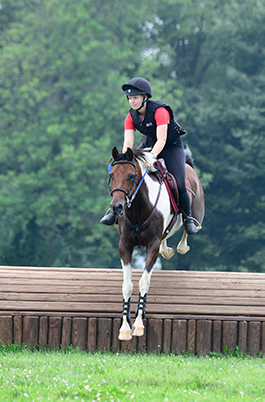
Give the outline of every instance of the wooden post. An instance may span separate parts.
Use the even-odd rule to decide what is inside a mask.
[[[98,318],[98,334],[97,345],[98,349],[102,351],[106,350],[110,350],[111,341],[112,325],[112,320],[109,318]]]
[[[17,345],[21,345],[22,341],[22,316],[14,316],[13,319],[13,325],[14,339],[14,343]]]
[[[265,356],[265,322],[262,322],[262,328],[261,343],[261,350],[264,358]]]
[[[240,321],[239,324],[238,344],[238,345],[240,348],[242,354],[248,353],[247,352],[247,341],[248,323],[245,321]]]
[[[213,320],[212,325],[213,336],[212,349],[213,352],[221,353],[221,338],[222,328],[222,324],[220,320]]]
[[[72,345],[74,348],[78,347],[82,350],[85,350],[86,348],[87,327],[87,318],[85,317],[74,317],[72,323]]]
[[[153,319],[149,318],[148,321],[147,342],[147,349],[149,353],[160,353],[162,349],[162,342],[163,324],[163,320],[161,319]]]
[[[72,324],[72,318],[70,317],[63,317],[62,330],[62,338],[61,343],[62,349],[67,349],[71,344],[71,334],[72,328],[71,330]]]
[[[61,333],[62,321],[62,317],[49,317],[49,336],[48,341],[49,347],[51,347],[53,349],[58,349],[60,348],[61,340]]]
[[[113,319],[112,328],[112,348],[111,348],[113,353],[116,353],[120,351],[120,341],[118,338],[119,333],[119,329],[121,325],[121,321],[120,318],[115,318]]]
[[[39,347],[42,348],[42,349],[47,347],[48,343],[48,317],[44,316],[42,316],[41,318],[40,316],[39,334]]]
[[[196,337],[196,320],[188,320],[188,327],[187,344],[187,352],[195,353]]]
[[[145,328],[143,336],[139,337],[138,342],[138,352],[142,353],[146,352],[146,348],[147,332],[148,328],[147,327],[147,320],[145,317],[143,320],[143,324]]]
[[[252,321],[254,322],[249,322],[248,329],[248,353],[252,356],[258,355],[261,350],[261,322],[256,322]]]
[[[88,352],[93,352],[96,350],[97,338],[97,318],[94,317],[90,317],[88,320],[88,333],[87,348]]]
[[[0,344],[5,344],[6,346],[10,346],[12,343],[12,317],[11,315],[9,316],[0,316]]]
[[[212,349],[212,321],[210,320],[198,320],[197,323],[196,345],[196,354],[198,355],[202,354],[207,356]]]
[[[23,319],[23,342],[24,342],[30,347],[36,347],[38,342],[38,333],[39,317],[33,316],[24,316]]]
[[[238,329],[238,322],[236,321],[224,321],[223,324],[222,344],[222,350],[224,351],[226,346],[227,351],[228,355],[231,351],[235,351],[236,345],[237,347]]]
[[[171,349],[171,336],[172,324],[172,320],[170,319],[164,319],[163,334],[163,353],[167,353],[166,354],[170,353]]]
[[[173,353],[183,353],[187,348],[187,320],[173,320],[172,327],[172,343],[171,348]]]

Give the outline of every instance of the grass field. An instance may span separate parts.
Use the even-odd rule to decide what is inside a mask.
[[[162,355],[118,354],[104,353],[89,354],[85,352],[71,350],[65,351],[29,351],[24,348],[13,349],[2,347],[0,351],[0,401],[68,401],[73,400],[88,401],[220,401],[265,400],[265,360],[261,358],[218,356],[205,357]]]

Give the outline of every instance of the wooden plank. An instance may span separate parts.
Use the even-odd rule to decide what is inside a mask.
[[[191,320],[189,319],[202,320],[210,320],[233,321],[244,321],[251,322],[256,321],[265,322],[265,316],[255,316],[229,315],[231,316],[225,315],[197,314],[182,314],[158,313],[146,314],[147,319],[151,318],[168,319],[184,319]],[[72,317],[73,315],[79,317],[111,318],[111,319],[120,317],[120,312],[81,312],[77,311],[73,312],[44,311],[25,311],[21,310],[19,313],[22,317],[27,316],[34,316],[38,315],[39,317],[44,316],[50,316],[54,317],[59,315],[62,317]],[[0,311],[0,316],[9,315],[15,316],[19,314],[18,311]]]
[[[240,348],[241,352],[244,356],[245,353],[247,353],[247,341],[248,325],[247,321],[242,321],[238,323],[238,345]]]
[[[148,331],[147,324],[147,320],[145,317],[143,320],[143,324],[145,328],[143,336],[139,337],[138,342],[138,352],[141,353],[145,353],[147,349],[147,329]]]
[[[0,319],[0,344],[6,344],[4,345],[9,346],[13,343],[12,334],[12,326],[13,328],[12,316],[10,315],[6,316],[1,316]]]
[[[162,349],[163,343],[162,345],[163,325],[163,320],[161,319],[150,319],[148,320],[147,341],[147,351],[150,353],[160,353]]]
[[[235,351],[236,345],[237,347],[238,333],[238,322],[236,321],[224,321],[223,323],[222,342],[222,348],[223,352],[226,348],[228,355],[231,351]]]
[[[64,350],[68,348],[71,344],[72,323],[72,318],[70,317],[63,317],[62,326],[62,334],[61,345]]]
[[[172,280],[167,282],[165,278],[153,279],[152,277],[149,292],[152,294],[156,294],[159,288],[165,293],[167,289],[172,295],[176,289],[213,289],[249,290],[254,289],[263,291],[265,280],[244,280],[230,281],[229,279],[218,281],[207,280],[203,278],[190,280],[176,281]],[[37,278],[24,277],[26,278],[10,277],[1,277],[1,284],[6,285],[10,284],[10,280],[15,285],[19,284],[24,285],[32,284],[32,286],[41,286],[42,283],[45,286],[92,286],[100,287],[100,285],[105,280],[105,287],[115,287],[121,291],[122,280],[112,279],[102,277],[94,280],[84,278],[76,279],[67,279],[63,278],[52,279],[48,275],[46,279],[41,277]]]
[[[88,352],[89,352],[93,353],[96,349],[97,341],[97,318],[95,317],[90,317],[88,320],[88,333],[87,348]]]
[[[257,356],[261,350],[261,322],[250,322],[248,325],[248,354],[252,356]]]
[[[120,342],[119,338],[118,340],[119,331],[121,324],[121,319],[119,318],[114,318],[112,321],[112,347],[111,349],[113,353],[116,353],[120,351],[120,346],[121,348]]]
[[[183,289],[183,287],[188,288],[211,289],[247,289],[251,290],[253,287],[257,289],[264,290],[263,285],[265,281],[265,276],[261,279],[251,277],[247,279],[240,279],[232,280],[228,277],[220,279],[204,278],[174,278],[170,279],[163,275],[162,277],[156,277],[152,276],[151,280],[150,291],[153,287],[155,288],[160,286],[165,289]],[[74,277],[66,278],[64,275],[56,277],[51,273],[42,274],[37,276],[20,274],[18,275],[0,274],[2,284],[6,284],[10,283],[10,280],[16,284],[18,283],[27,285],[29,282],[35,285],[41,284],[41,280],[46,285],[52,284],[66,286],[98,286],[98,284],[105,281],[104,286],[109,287],[114,286],[121,289],[122,285],[122,277],[110,276],[106,277],[103,275],[95,276],[87,275],[81,275],[78,277]],[[136,284],[138,284],[138,279],[132,278],[132,281]]]
[[[41,316],[39,320],[39,347],[43,349],[47,347],[48,343],[48,317],[46,316]]]
[[[163,331],[163,353],[169,354],[171,351],[171,338],[172,324],[172,320],[170,319],[166,319],[164,320]]]
[[[196,320],[192,319],[191,319],[187,321],[188,325],[187,332],[188,330],[187,337],[187,352],[190,352],[194,354],[196,349],[195,350],[196,344]]]
[[[109,350],[110,350],[111,344],[112,323],[112,320],[107,318],[98,318],[98,322],[97,341],[97,347],[100,351]]]
[[[221,348],[222,330],[222,322],[219,320],[216,320],[212,321],[212,351],[215,352],[220,353],[222,352]]]
[[[114,269],[82,268],[50,267],[42,267],[8,266],[1,266],[0,271],[6,272],[10,272],[25,271],[29,273],[34,272],[38,273],[41,275],[45,272],[49,272],[61,274],[75,274],[79,273],[82,274],[87,273],[91,275],[94,274],[101,275],[106,278],[106,275],[122,275],[122,269],[118,268]],[[153,277],[159,277],[161,276],[169,278],[171,281],[171,278],[179,278],[183,277],[187,278],[202,277],[210,278],[210,277],[219,279],[223,277],[226,277],[234,279],[237,278],[246,278],[246,279],[254,277],[260,279],[264,278],[264,274],[260,273],[231,272],[209,271],[186,271],[180,270],[178,271],[154,271]],[[132,276],[138,278],[142,275],[142,270],[138,270],[132,269]]]
[[[86,344],[87,334],[87,318],[83,317],[74,317],[72,321],[72,346],[75,348],[79,347],[78,348],[82,350],[86,350],[87,346]]]
[[[70,298],[75,297],[74,295],[79,295],[76,297],[82,298],[86,295],[106,295],[104,294],[113,295],[121,295],[121,288],[112,286],[89,286],[63,286],[54,284],[49,286],[41,285],[18,284],[16,285],[8,283],[9,284],[0,284],[0,299],[4,300],[11,297],[8,295],[23,293],[33,294],[46,293],[47,295],[60,294],[66,295]],[[150,289],[148,295],[153,302],[157,302],[157,297],[165,296],[166,297],[174,297],[174,295],[187,297],[196,295],[197,297],[209,295],[209,289],[171,289],[172,295],[167,295],[167,289],[163,288],[156,288],[158,287]],[[211,289],[211,297],[215,296],[224,298],[227,297],[241,297],[263,299],[265,298],[265,291],[251,288],[251,290],[245,290],[243,291],[235,289],[228,290],[226,289]],[[138,289],[134,289],[133,296],[138,296]]]
[[[38,342],[38,337],[39,333],[38,329],[39,325],[39,317],[37,316],[25,316],[27,317],[23,317],[23,342],[25,342],[28,347],[36,347]]]
[[[187,296],[157,296],[150,296],[147,307],[152,306],[152,304],[158,305],[167,304],[192,304],[209,305],[250,306],[265,306],[265,298],[250,298],[246,297],[242,298],[235,295],[223,297],[207,296],[204,297],[191,295]],[[94,303],[96,298],[98,298],[99,302],[112,303],[117,303],[121,306],[119,293],[115,295],[111,294],[100,295],[90,294],[79,294],[35,293],[23,293],[0,293],[0,300],[11,301],[22,301],[31,303],[32,301],[45,302],[48,300],[53,303],[68,302],[75,303],[79,302],[88,303]]]
[[[58,349],[60,348],[61,340],[62,319],[62,317],[49,317],[49,329],[48,344],[50,348],[54,349]]]
[[[151,304],[147,306],[147,314],[158,313],[165,314],[169,311],[173,314],[183,313],[184,314],[227,315],[231,316],[232,315],[258,316],[259,315],[265,317],[265,306],[247,306],[203,305],[165,304],[163,305]],[[0,301],[0,309],[7,311],[14,311],[12,310],[21,311],[25,310],[36,311],[53,311],[68,312],[72,311],[83,312],[81,311],[90,312],[115,312],[120,313],[120,303],[110,303],[106,304],[105,302],[85,303],[59,302],[60,303],[50,302],[40,302],[8,301]],[[132,308],[136,308],[136,303],[132,303]]]
[[[13,319],[13,327],[14,339],[14,343],[17,345],[21,345],[22,343],[22,316],[14,316]]]
[[[172,325],[172,337],[171,348],[172,352],[176,354],[181,353],[187,349],[187,320],[173,320]]]
[[[203,354],[204,355],[208,355],[209,353],[212,349],[212,321],[210,320],[199,320],[197,321],[196,340],[196,354],[199,355]]]

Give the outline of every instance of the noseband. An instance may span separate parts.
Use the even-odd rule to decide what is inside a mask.
[[[112,197],[114,192],[117,191],[119,191],[125,193],[126,199],[126,203],[127,207],[130,207],[132,202],[134,198],[135,192],[133,195],[131,199],[130,198],[131,194],[132,194],[134,186],[136,185],[138,177],[137,173],[136,166],[135,162],[131,161],[123,160],[119,161],[115,161],[111,164],[111,168],[112,167],[118,164],[129,164],[133,166],[134,168],[134,178],[133,183],[129,191],[127,191],[122,188],[118,188],[111,189],[110,182],[111,184],[111,178],[109,175],[108,184],[108,191],[110,196]]]

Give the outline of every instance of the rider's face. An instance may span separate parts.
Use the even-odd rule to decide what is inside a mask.
[[[129,95],[128,98],[128,100],[132,108],[132,109],[137,110],[141,107],[144,97],[143,95]],[[142,112],[142,109],[141,110]]]

